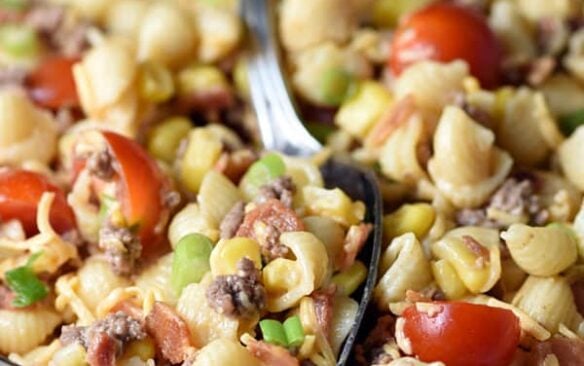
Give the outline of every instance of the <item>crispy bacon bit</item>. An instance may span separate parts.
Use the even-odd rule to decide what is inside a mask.
[[[530,65],[530,69],[527,76],[527,80],[530,85],[537,86],[542,84],[553,72],[555,68],[557,63],[554,57],[549,56],[546,56],[535,59]]]
[[[250,353],[265,365],[292,366],[299,366],[299,361],[288,352],[285,348],[250,338],[247,347]]]
[[[0,310],[5,309],[12,309],[12,303],[15,297],[15,295],[8,287],[0,285]]]
[[[355,357],[359,365],[371,365],[373,360],[378,360],[386,358],[383,348],[384,345],[394,340],[395,328],[395,318],[390,315],[386,315],[377,319],[374,327],[365,340],[363,344],[360,344],[355,347]]]
[[[233,182],[238,183],[244,174],[257,158],[254,152],[248,149],[242,149],[230,153],[226,152],[222,153],[220,157],[215,165],[214,169],[222,173]]]
[[[407,289],[406,293],[406,297],[405,297],[407,302],[415,303],[420,302],[430,302],[433,300],[427,296],[423,293],[416,291]]]
[[[331,328],[333,316],[334,297],[336,292],[336,286],[332,285],[325,289],[318,291],[314,292],[311,296],[314,301],[314,305],[315,309],[316,319],[320,327],[324,333],[327,337],[331,335]]]
[[[365,223],[360,224],[351,226],[348,231],[345,238],[343,247],[342,258],[340,262],[340,266],[341,270],[346,269],[352,265],[355,261],[357,255],[361,249],[364,245],[373,227],[371,224]]]
[[[408,95],[400,100],[381,117],[379,122],[376,124],[368,135],[365,141],[365,145],[373,147],[379,145],[383,142],[395,131],[402,125],[406,123],[415,112],[415,102],[412,95]]]
[[[246,214],[243,221],[235,236],[251,237],[258,241],[261,246],[262,255],[267,262],[279,257],[285,256],[288,252],[288,248],[279,242],[280,233],[295,231],[304,231],[304,224],[294,211],[286,206],[280,201],[276,199],[271,199],[259,205],[254,209]]]
[[[147,316],[145,322],[146,330],[154,339],[161,352],[162,356],[173,364],[181,363],[187,358],[192,348],[190,344],[190,334],[187,326],[183,319],[178,316],[171,307],[161,302],[156,302],[153,307],[152,311]]]
[[[489,261],[490,255],[489,251],[476,240],[476,239],[469,235],[464,235],[462,238],[463,242],[467,248],[473,252],[477,257],[477,266],[482,267]]]
[[[115,366],[116,362],[116,357],[117,347],[116,340],[111,337],[105,332],[99,332],[101,333],[95,334],[89,345],[87,352],[87,361],[90,366]]]
[[[559,362],[559,365],[566,366],[575,366],[582,365],[582,360],[584,360],[584,341],[577,339],[571,339],[559,336],[555,336],[546,341],[538,343],[531,351],[528,357],[527,365],[543,365],[543,362],[547,356],[551,354],[555,355]]]

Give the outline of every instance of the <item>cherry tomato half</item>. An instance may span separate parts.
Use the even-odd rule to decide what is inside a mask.
[[[138,225],[138,233],[143,244],[145,253],[160,243],[162,232],[157,232],[156,227],[162,219],[166,209],[163,205],[161,196],[164,186],[162,175],[156,163],[137,142],[113,132],[103,132],[104,137],[108,144],[117,162],[116,167],[120,180],[118,195],[122,208],[122,213],[130,226]]]
[[[395,75],[399,75],[405,68],[418,61],[425,60],[433,60],[445,62],[461,59],[467,62],[473,75],[478,78],[484,87],[491,88],[497,85],[499,78],[502,55],[501,48],[495,36],[482,16],[470,9],[452,4],[439,2],[424,8],[414,13],[399,26],[392,41],[389,64],[392,71]]]
[[[405,337],[410,340],[413,353],[425,362],[441,361],[450,366],[507,366],[512,359],[518,345],[520,337],[519,319],[509,310],[481,305],[458,302],[436,302],[427,304],[433,308],[429,311],[418,309],[416,305],[408,308],[403,312],[404,325],[403,329]]]
[[[0,219],[5,220],[18,219],[22,224],[28,236],[37,233],[36,218],[37,206],[44,192],[55,192],[55,197],[50,212],[50,220],[51,224],[57,232],[62,233],[75,228],[75,218],[72,210],[67,203],[66,197],[63,191],[58,187],[50,183],[46,177],[38,173],[16,169],[0,170]]]
[[[79,105],[78,97],[72,71],[72,67],[78,60],[73,58],[59,57],[54,57],[44,60],[39,66],[28,78],[27,82],[30,88],[30,94],[33,100],[43,107],[55,109],[66,106],[73,107]]]

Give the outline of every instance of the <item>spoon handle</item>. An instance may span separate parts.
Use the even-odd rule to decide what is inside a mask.
[[[275,31],[274,2],[269,0],[244,0],[242,6],[242,12],[252,39],[255,43],[248,61],[248,73],[252,99],[257,115],[262,141],[267,149],[280,151],[289,155],[304,156],[311,155],[321,150],[321,145],[305,128],[297,114],[284,77],[278,54],[277,41]]]

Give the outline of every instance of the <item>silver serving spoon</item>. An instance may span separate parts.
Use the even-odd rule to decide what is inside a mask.
[[[280,61],[275,30],[275,2],[271,0],[243,0],[241,9],[252,41],[248,66],[248,74],[252,103],[256,112],[261,138],[266,149],[279,151],[287,155],[300,156],[310,156],[321,150],[322,146],[305,128],[297,113],[284,78]],[[372,223],[374,227],[365,246],[357,257],[368,265],[368,276],[366,282],[353,296],[359,303],[359,310],[353,326],[342,348],[337,365],[345,365],[350,355],[364,315],[371,298],[376,279],[382,239],[382,201],[375,175],[371,171],[358,166],[346,159],[331,157],[321,169],[327,187],[339,187],[353,198],[364,202],[367,209],[366,221]]]

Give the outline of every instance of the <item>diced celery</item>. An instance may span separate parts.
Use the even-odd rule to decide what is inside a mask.
[[[171,276],[171,283],[176,293],[179,295],[184,287],[191,283],[198,283],[210,269],[209,259],[213,248],[212,242],[204,235],[194,233],[184,236],[177,244],[174,251]]]
[[[258,194],[259,188],[263,185],[268,183],[274,179],[283,175],[286,169],[284,161],[278,154],[271,153],[264,156],[253,164],[250,167],[242,179],[239,186],[245,198],[251,201]]]

